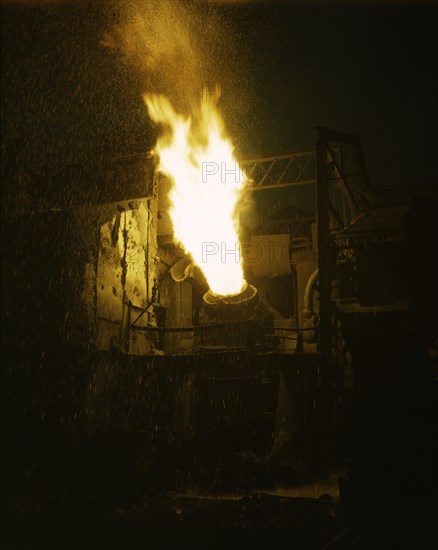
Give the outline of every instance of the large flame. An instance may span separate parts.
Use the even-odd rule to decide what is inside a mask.
[[[195,121],[175,112],[167,97],[156,95],[144,95],[149,114],[154,122],[164,124],[167,131],[159,138],[154,152],[158,155],[159,161],[158,169],[173,182],[169,197],[171,205],[170,212],[175,238],[203,273],[212,292],[218,295],[231,295],[240,293],[246,286],[242,267],[238,234],[239,224],[237,205],[245,185],[245,177],[233,155],[233,144],[226,138],[223,123],[214,103],[206,102],[202,104]]]

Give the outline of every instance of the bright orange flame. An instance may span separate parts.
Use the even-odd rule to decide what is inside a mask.
[[[175,237],[203,273],[212,292],[218,295],[231,295],[240,293],[245,287],[238,234],[239,224],[237,205],[245,185],[246,179],[233,155],[233,146],[225,135],[223,122],[213,103],[202,103],[196,125],[190,119],[176,113],[166,97],[157,95],[144,95],[149,114],[154,122],[163,124],[169,129],[158,140],[155,151],[159,158],[159,171],[168,177],[173,183],[169,196],[171,205],[170,212]]]

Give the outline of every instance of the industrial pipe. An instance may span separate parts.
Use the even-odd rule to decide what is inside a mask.
[[[172,279],[176,282],[182,282],[188,278],[194,276],[194,265],[189,257],[185,256],[185,257],[179,260],[170,268],[170,272]]]
[[[305,322],[314,316],[313,299],[313,292],[316,288],[318,277],[318,269],[316,269],[309,278],[305,288],[304,299],[303,318]]]

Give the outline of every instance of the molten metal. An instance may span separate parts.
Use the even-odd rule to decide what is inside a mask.
[[[242,291],[236,294],[225,296],[215,294],[210,290],[204,294],[203,299],[206,306],[214,306],[218,307],[222,306],[224,307],[231,306],[235,306],[243,303],[252,299],[256,296],[257,292],[256,288],[249,284],[245,282]]]

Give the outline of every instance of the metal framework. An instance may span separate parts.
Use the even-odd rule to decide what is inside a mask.
[[[362,191],[369,186],[360,140],[357,136],[347,134],[329,129],[325,127],[316,127],[317,192],[318,250],[320,325],[319,351],[327,356],[330,352],[330,344],[332,336],[331,280],[336,270],[339,252],[337,247],[336,238],[340,230],[345,228],[367,208]]]
[[[316,184],[316,159],[314,149],[305,151],[241,161],[238,163],[252,184],[251,190],[256,191]]]
[[[340,132],[324,127],[317,127],[315,149],[288,154],[265,157],[240,162],[240,166],[252,183],[252,191],[315,185],[317,221],[320,316],[319,327],[319,351],[327,356],[330,352],[330,344],[332,337],[331,280],[335,272],[338,259],[345,261],[345,250],[338,250],[336,238],[342,230],[363,213],[367,206],[362,193],[369,185],[360,140],[357,136]],[[272,228],[284,232],[290,231],[291,223],[296,223],[297,236],[303,238],[308,237],[309,220],[281,220],[272,222]]]

